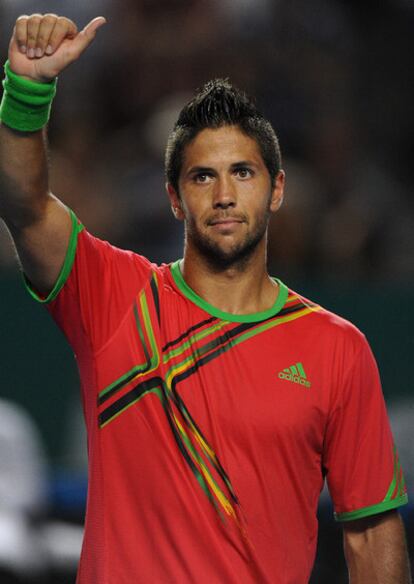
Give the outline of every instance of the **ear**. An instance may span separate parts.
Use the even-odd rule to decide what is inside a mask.
[[[273,213],[277,212],[282,204],[284,196],[285,174],[284,170],[280,170],[276,177],[275,184],[273,188],[272,193],[270,208]]]
[[[172,211],[176,219],[182,221],[185,219],[185,216],[182,209],[181,202],[180,198],[177,192],[174,188],[170,183],[166,183],[166,189],[170,202]]]

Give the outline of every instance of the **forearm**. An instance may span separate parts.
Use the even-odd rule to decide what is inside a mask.
[[[38,224],[44,215],[46,204],[50,201],[48,183],[48,170],[46,146],[46,127],[56,87],[55,79],[68,65],[77,59],[93,40],[97,30],[106,22],[103,17],[94,18],[79,34],[74,22],[65,17],[61,17],[51,14],[21,15],[16,21],[9,47],[8,58],[5,68],[4,94],[0,112],[4,125],[0,124],[0,215],[6,222],[15,236],[27,227]]]
[[[50,293],[57,281],[66,257],[73,225],[68,208],[49,192],[46,130],[52,102],[56,91],[56,79],[65,68],[78,59],[94,39],[97,30],[107,21],[102,17],[95,18],[79,33],[74,22],[67,18],[51,14],[36,14],[30,16],[24,15],[17,18],[10,41],[7,61],[5,67],[4,93],[0,109],[0,217],[4,219],[12,235],[23,270],[37,292],[46,297]]]
[[[392,512],[376,517],[359,521],[344,527],[344,545],[345,555],[348,567],[350,584],[411,584],[410,570],[403,523],[398,513]]]
[[[11,228],[20,229],[34,222],[40,215],[47,198],[48,188],[48,168],[46,148],[46,133],[45,129],[34,132],[21,132],[13,130],[0,123],[0,215]]]

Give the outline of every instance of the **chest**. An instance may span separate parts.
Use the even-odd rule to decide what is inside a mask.
[[[167,306],[159,316],[143,296],[131,308],[113,337],[100,354],[97,369],[100,389],[101,413],[107,410],[105,421],[112,415],[136,405],[146,394],[163,389],[166,399],[180,399],[201,428],[225,428],[227,435],[239,436],[251,432],[264,440],[273,440],[281,435],[319,442],[323,433],[330,383],[323,350],[319,349],[317,335],[310,333],[303,320],[287,323],[276,318],[257,323],[242,323],[225,321],[211,316],[204,312],[193,314],[178,306]]]

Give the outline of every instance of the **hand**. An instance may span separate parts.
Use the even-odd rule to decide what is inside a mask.
[[[24,76],[36,81],[47,82],[53,79],[70,64],[79,58],[93,40],[97,30],[106,23],[105,17],[98,17],[89,22],[82,31],[78,32],[75,23],[66,17],[60,17],[54,14],[34,14],[30,16],[25,15],[18,18],[15,25],[9,47],[9,60],[11,70],[19,75]]]

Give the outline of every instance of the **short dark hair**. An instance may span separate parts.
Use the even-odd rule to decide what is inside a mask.
[[[201,131],[208,128],[215,129],[225,126],[237,126],[246,135],[255,140],[260,150],[264,162],[269,172],[273,186],[281,165],[281,154],[278,139],[272,125],[257,109],[253,101],[242,91],[232,85],[228,79],[216,79],[208,82],[199,90],[193,98],[181,111],[177,121],[168,139],[165,158],[165,167],[166,179],[178,193],[178,186],[182,163],[184,149],[197,135]]]

